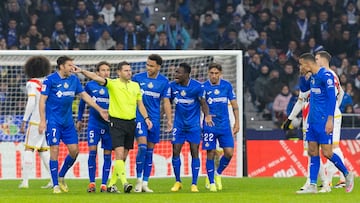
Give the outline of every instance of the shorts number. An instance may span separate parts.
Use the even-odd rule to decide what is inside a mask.
[[[94,130],[90,130],[92,131],[89,131],[89,138],[94,138]]]
[[[141,128],[141,122],[137,122],[136,128],[140,130]]]
[[[177,131],[177,128],[173,128],[172,135],[175,136]]]
[[[212,133],[204,133],[203,138],[204,141],[206,142],[210,142],[214,141],[214,134]]]

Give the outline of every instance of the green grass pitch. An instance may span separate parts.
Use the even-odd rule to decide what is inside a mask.
[[[18,189],[19,180],[0,180],[0,202],[15,202],[19,203],[34,202],[39,203],[43,202],[86,203],[98,203],[102,202],[107,203],[115,202],[126,203],[152,203],[172,202],[191,203],[195,202],[202,203],[212,202],[217,203],[236,203],[240,202],[267,203],[277,202],[292,203],[309,203],[313,202],[320,203],[342,202],[347,203],[360,203],[360,185],[359,178],[356,178],[355,187],[352,193],[345,193],[345,189],[332,189],[332,192],[324,194],[316,194],[298,195],[294,192],[304,183],[305,179],[296,177],[290,178],[222,178],[223,190],[215,193],[209,191],[204,188],[204,177],[200,177],[198,183],[200,193],[190,193],[191,178],[183,178],[183,188],[178,192],[171,192],[170,189],[174,182],[174,178],[156,178],[151,179],[149,185],[155,192],[153,193],[140,193],[120,194],[102,193],[98,192],[90,194],[86,192],[88,180],[80,179],[72,179],[66,180],[70,191],[67,193],[57,194],[53,194],[51,189],[41,189],[40,186],[45,185],[48,180],[30,180],[30,188],[26,189]],[[97,191],[101,182],[97,179]],[[135,183],[135,179],[130,179],[130,183]]]

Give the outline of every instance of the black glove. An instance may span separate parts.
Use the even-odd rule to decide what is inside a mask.
[[[292,121],[293,120],[288,119],[285,121],[284,122],[282,125],[282,129],[286,131],[291,129],[289,128]]]

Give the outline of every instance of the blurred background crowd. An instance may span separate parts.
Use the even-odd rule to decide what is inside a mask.
[[[332,54],[331,68],[337,73],[345,93],[341,109],[342,113],[360,113],[360,12],[360,1],[354,0],[6,0],[0,7],[0,49],[21,50],[189,50],[244,50],[244,74],[246,102],[265,120],[271,120],[277,128],[286,118],[296,100],[299,91],[298,82],[298,57],[304,52],[314,53],[321,50],[325,50]],[[0,100],[6,89],[7,80],[21,80],[22,78],[7,78],[1,77]],[[344,116],[343,126],[360,126],[357,116],[348,121]],[[6,67],[2,67],[1,72],[4,76]],[[153,16],[161,16],[160,19]]]

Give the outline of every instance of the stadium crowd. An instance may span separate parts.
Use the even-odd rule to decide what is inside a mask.
[[[213,0],[62,0],[9,0],[0,6],[0,50],[114,50],[184,50],[188,49],[221,50],[244,50],[244,74],[245,88],[250,94],[249,100],[263,117],[280,124],[289,114],[288,106],[296,101],[298,73],[298,58],[302,52],[314,52],[325,50],[332,54],[331,67],[338,75],[346,94],[340,109],[345,113],[360,113],[360,21],[359,17],[360,1],[353,0]],[[8,94],[18,94],[18,89],[11,90],[8,80],[23,80],[23,78],[11,78],[18,75],[6,67],[1,67],[0,103]],[[173,13],[160,23],[154,23],[152,17],[155,9],[153,6],[155,2],[165,4],[168,13]]]

